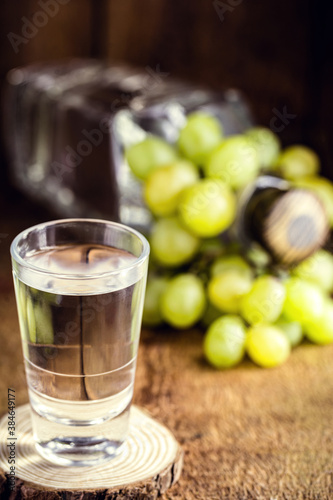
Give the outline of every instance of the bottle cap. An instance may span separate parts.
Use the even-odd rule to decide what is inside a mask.
[[[329,232],[329,227],[327,217],[323,206],[320,200],[311,192],[301,189],[293,189],[283,194],[273,202],[268,214],[263,218],[262,233],[262,238],[265,245],[272,253],[277,260],[285,264],[290,264],[298,262],[308,257],[317,250],[324,244]]]
[[[251,248],[255,242],[260,244],[268,252],[273,260],[286,265],[300,262],[311,255],[325,243],[329,233],[329,223],[325,209],[319,198],[310,191],[299,188],[292,188],[289,182],[274,175],[264,175],[257,178],[255,182],[247,187],[240,197],[238,215],[236,223],[236,234],[245,246]]]

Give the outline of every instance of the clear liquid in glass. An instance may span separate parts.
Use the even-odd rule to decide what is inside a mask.
[[[126,438],[128,427],[129,411],[132,398],[137,352],[140,333],[142,304],[144,293],[145,277],[134,283],[126,283],[126,273],[118,273],[110,283],[96,279],[96,275],[128,267],[137,258],[129,252],[102,245],[79,244],[50,247],[27,254],[25,258],[28,264],[49,271],[49,276],[37,273],[33,283],[25,284],[14,275],[23,348],[32,414],[33,431],[38,451],[45,457],[64,465],[94,465],[112,457],[119,452]],[[63,275],[64,279],[52,280],[52,274]],[[65,279],[67,274],[75,275],[75,280]],[[87,277],[91,275],[93,279],[90,287]],[[84,286],[77,286],[80,277]]]

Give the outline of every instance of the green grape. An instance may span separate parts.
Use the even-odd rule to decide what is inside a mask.
[[[244,135],[237,135],[225,139],[211,154],[204,168],[207,177],[211,177],[218,178],[234,189],[238,189],[245,186],[250,182],[255,179],[260,169],[260,163],[257,150],[252,140]]]
[[[208,328],[217,318],[221,317],[221,311],[214,307],[209,301],[201,320],[201,324],[206,328]]]
[[[273,323],[280,317],[285,299],[285,288],[283,284],[279,279],[272,276],[265,275],[257,278],[254,282],[251,290],[241,299],[240,310],[242,316],[249,324],[268,323]]]
[[[179,134],[178,145],[179,149],[184,156],[189,159],[198,164],[203,164],[208,154],[222,141],[222,128],[220,122],[215,117],[203,112],[196,112],[188,115],[186,124]]]
[[[294,347],[301,343],[303,336],[303,329],[301,323],[297,321],[289,321],[282,317],[274,325],[279,328],[286,336],[290,343],[291,347]]]
[[[229,368],[238,364],[243,359],[245,351],[246,335],[246,331],[244,323],[238,316],[230,315],[226,315],[217,319],[212,323],[207,332],[204,339],[203,349],[205,357],[210,364],[217,368]]]
[[[205,292],[204,287],[200,279],[196,276],[192,274],[180,274],[169,281],[164,292],[161,297],[160,303],[160,307],[162,318],[173,327],[180,329],[185,329],[191,327],[200,320],[204,313],[206,304]]]
[[[227,185],[217,179],[203,179],[198,182],[184,191],[180,202],[179,209],[180,217],[188,229],[194,234],[200,237],[212,237],[216,236],[230,226],[234,220],[236,215],[236,201],[234,195]]]
[[[38,291],[38,295],[36,295],[40,300],[41,303],[46,302],[51,305],[60,305],[62,298],[62,296],[57,294],[42,291]]]
[[[23,320],[26,320],[27,314],[26,293],[26,285],[17,279],[16,282],[17,298],[18,306],[19,316],[21,316]]]
[[[291,349],[290,342],[282,331],[275,326],[263,323],[254,326],[249,329],[246,340],[246,352],[253,361],[260,366],[267,368],[278,366],[285,362],[289,356]]]
[[[253,273],[252,269],[245,259],[238,255],[225,255],[219,257],[215,259],[210,270],[212,278],[213,277],[224,272],[228,270],[236,270],[246,274],[249,278],[253,278]]]
[[[202,240],[200,244],[200,250],[199,248],[200,253],[210,256],[212,259],[214,256],[221,255],[225,250],[225,249],[224,245],[219,237],[215,237],[213,238],[207,238]]]
[[[161,264],[167,267],[177,267],[191,260],[198,250],[200,242],[198,238],[193,235],[182,226],[179,220],[175,217],[172,217],[158,220],[153,227],[150,240],[152,256]]]
[[[131,146],[125,152],[125,156],[132,171],[138,178],[144,180],[155,168],[172,163],[178,159],[177,154],[174,148],[164,140],[155,136],[149,136],[142,141]]]
[[[156,326],[162,323],[162,317],[160,311],[160,300],[163,293],[167,285],[168,281],[165,277],[149,277],[146,289],[145,300],[144,304],[142,321],[144,325],[149,326]]]
[[[331,299],[326,299],[322,315],[318,319],[317,321],[310,321],[306,324],[305,329],[305,333],[307,338],[314,343],[323,345],[328,344],[333,342],[333,303]]]
[[[271,258],[269,254],[259,245],[255,243],[248,249],[246,255],[250,262],[254,264],[256,268],[265,268],[270,264],[271,260]]]
[[[230,313],[239,313],[241,298],[251,290],[252,286],[252,278],[242,271],[236,268],[227,270],[213,277],[208,284],[208,295],[209,299],[214,306],[223,312]]]
[[[299,264],[293,271],[294,275],[302,279],[310,281],[316,284],[324,291],[328,293],[333,293],[333,255],[325,250],[320,250]]]
[[[145,296],[146,283],[144,279],[141,279],[134,285],[133,290],[131,302],[131,318],[132,316],[131,325],[131,344],[130,348],[133,356],[135,356],[140,337],[142,322],[142,316],[144,304]]]
[[[35,343],[37,342],[37,331],[35,315],[34,310],[34,306],[32,300],[30,296],[28,296],[27,299],[26,309],[27,313],[27,323],[29,335],[30,342]]]
[[[269,129],[265,127],[254,127],[247,130],[245,135],[250,138],[254,143],[258,153],[260,165],[263,168],[271,167],[277,159],[281,146],[280,140],[276,134],[275,134]]]
[[[15,286],[15,291],[17,303],[18,317],[20,330],[22,339],[26,340],[29,338],[29,334],[27,330],[27,308],[26,289],[26,285],[18,280],[16,276],[14,276]]]
[[[285,282],[286,293],[286,298],[283,309],[283,313],[286,318],[291,321],[299,321],[303,326],[309,322],[315,322],[320,319],[324,309],[325,296],[318,286],[305,280],[296,277],[292,277]]]
[[[319,176],[315,176],[311,177],[306,177],[295,180],[293,184],[297,187],[307,189],[313,192],[321,201],[326,211],[331,227],[333,227],[333,183],[327,179]]]
[[[292,180],[308,176],[316,175],[320,169],[320,162],[316,153],[311,149],[302,145],[293,145],[282,151],[276,161],[277,168],[281,174],[285,179]]]
[[[187,187],[195,183],[199,178],[199,174],[197,168],[191,163],[187,161],[179,161],[158,169],[152,172],[147,178],[144,189],[144,198],[146,203],[153,214],[159,216],[166,216],[171,215],[176,211],[182,191]]]
[[[35,320],[36,326],[37,339],[37,343],[44,344],[53,344],[54,340],[53,328],[52,319],[52,315],[50,307],[46,303],[42,304],[37,303],[34,307]]]

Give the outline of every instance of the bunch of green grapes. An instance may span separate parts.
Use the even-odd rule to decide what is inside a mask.
[[[210,364],[217,368],[227,368],[238,364],[246,353],[257,364],[264,367],[278,366],[287,359],[292,348],[298,345],[305,336],[314,343],[323,344],[333,342],[333,257],[327,250],[321,250],[288,272],[270,267],[270,257],[262,250],[243,249],[234,238],[232,228],[236,216],[238,196],[243,189],[264,171],[272,171],[289,181],[292,185],[313,191],[321,199],[333,228],[333,183],[318,175],[320,168],[318,157],[314,151],[302,145],[291,146],[282,150],[278,137],[269,129],[256,126],[242,134],[224,137],[220,122],[212,115],[202,112],[196,112],[189,115],[176,144],[171,145],[159,137],[148,135],[145,140],[127,149],[126,158],[133,173],[142,181],[144,201],[155,219],[149,236],[151,248],[151,262],[142,323],[151,327],[166,323],[177,329],[187,329],[198,323],[206,330],[203,345],[204,354]]]

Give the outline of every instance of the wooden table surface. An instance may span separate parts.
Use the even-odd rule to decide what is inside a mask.
[[[179,482],[164,495],[164,499],[293,499],[333,499],[333,346],[321,347],[305,344],[296,349],[285,365],[275,369],[263,370],[246,361],[236,369],[218,372],[208,366],[202,358],[202,332],[198,330],[177,332],[166,329],[162,331],[143,331],[139,352],[134,402],[143,407],[171,430],[183,447],[185,454],[183,473]],[[40,212],[32,205],[17,198],[13,202],[1,201],[0,244],[0,407],[2,415],[7,409],[7,387],[15,388],[17,405],[28,401],[10,266],[9,247],[14,236],[21,230],[51,217]]]

